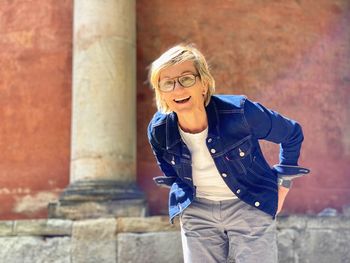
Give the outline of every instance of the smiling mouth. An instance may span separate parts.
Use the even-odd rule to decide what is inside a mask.
[[[179,104],[181,104],[185,103],[190,100],[191,96],[190,96],[186,98],[174,99],[174,103],[175,102]]]

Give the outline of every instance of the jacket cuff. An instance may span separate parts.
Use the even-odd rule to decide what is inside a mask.
[[[298,166],[288,165],[276,164],[278,165],[274,165],[272,169],[273,170],[277,173],[278,177],[283,179],[286,180],[291,180],[295,178],[307,175],[309,172],[310,174],[310,170],[304,167]]]
[[[154,181],[158,186],[171,187],[174,182],[175,182],[178,177],[176,176],[157,176],[159,177],[154,177],[153,179]]]

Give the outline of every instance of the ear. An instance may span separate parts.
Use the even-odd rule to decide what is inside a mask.
[[[208,90],[208,83],[206,83],[202,85],[202,95],[205,96],[207,94]]]

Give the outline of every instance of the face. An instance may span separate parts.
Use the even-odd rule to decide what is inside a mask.
[[[168,80],[175,80],[175,88],[171,91],[165,92],[160,90],[161,97],[166,103],[170,109],[178,114],[182,114],[187,113],[191,111],[195,112],[198,110],[204,111],[204,95],[208,91],[207,85],[203,85],[195,68],[192,61],[187,61],[182,63],[175,65],[170,66],[162,70],[160,74],[159,82],[165,82]],[[186,85],[188,77],[183,77],[190,74],[197,76],[194,85],[187,87],[182,87],[179,83],[179,77],[182,77],[180,81],[181,82]]]

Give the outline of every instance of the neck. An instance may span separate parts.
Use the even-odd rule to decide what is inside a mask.
[[[198,133],[204,130],[208,127],[207,115],[205,110],[203,106],[202,110],[195,111],[181,115],[182,114],[178,114],[178,120],[180,128],[185,132],[190,133]]]

